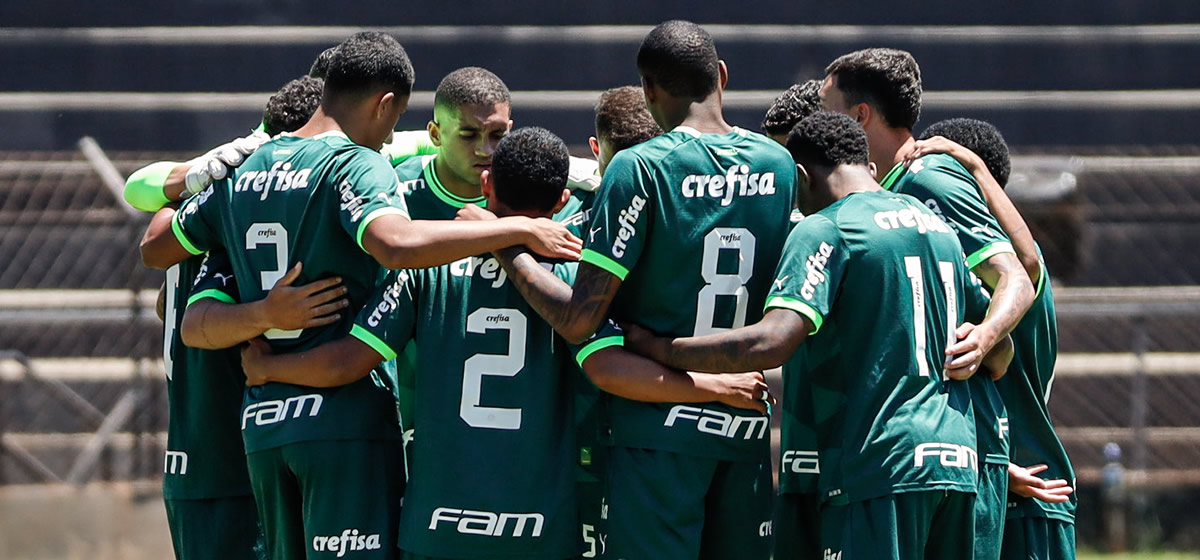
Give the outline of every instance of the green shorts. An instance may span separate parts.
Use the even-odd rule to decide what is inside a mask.
[[[204,560],[215,558],[226,560],[266,560],[268,556],[253,496],[237,496],[217,499],[165,499],[166,512],[176,560]]]
[[[301,442],[247,454],[250,477],[272,560],[304,560],[345,558],[349,552],[356,560],[395,558],[400,508],[405,483],[401,442],[385,440],[330,440]]]
[[[843,560],[959,560],[972,557],[974,535],[974,494],[954,491],[935,490],[900,493],[841,505],[826,505],[820,510],[822,557]]]
[[[1060,520],[1041,517],[1010,518],[1005,525],[1001,557],[1006,560],[1074,560],[1076,556],[1075,529],[1074,525]]]
[[[666,451],[612,447],[609,458],[608,533],[606,557],[615,560],[646,560],[651,559],[700,560],[765,560],[770,557],[772,541],[771,509],[773,499],[771,466],[769,462],[736,462],[690,456]]]
[[[999,560],[1004,531],[1008,489],[1008,464],[982,463],[977,484],[977,492],[975,506],[975,553],[974,560]]]
[[[774,560],[823,560],[820,545],[820,530],[818,514],[820,507],[818,494],[785,493],[777,497],[773,530],[775,542]]]

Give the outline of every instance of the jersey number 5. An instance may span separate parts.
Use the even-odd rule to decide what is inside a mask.
[[[745,326],[749,296],[746,286],[753,274],[753,267],[755,260],[756,238],[747,228],[714,228],[705,236],[701,272],[706,285],[699,291],[698,296],[694,336],[707,335]],[[735,313],[733,323],[728,327],[717,327],[715,323],[717,296],[730,296],[735,298]],[[736,252],[737,273],[731,274],[718,272],[721,251]]]
[[[471,313],[467,319],[466,328],[468,333],[484,334],[492,330],[508,330],[508,352],[504,354],[476,354],[465,361],[463,383],[460,404],[460,417],[471,427],[508,430],[518,430],[521,426],[522,412],[520,408],[508,408],[481,406],[482,381],[485,376],[514,377],[524,368],[526,356],[527,319],[521,312],[512,309],[480,308]]]

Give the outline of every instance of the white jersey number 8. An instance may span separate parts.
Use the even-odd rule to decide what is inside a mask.
[[[696,320],[693,335],[699,336],[727,331],[731,328],[739,328],[745,326],[749,296],[746,286],[753,274],[756,244],[756,237],[747,228],[714,228],[705,236],[701,274],[706,284],[698,293]],[[735,298],[736,305],[733,323],[730,327],[718,327],[714,325],[717,296],[731,296]],[[722,251],[737,251],[737,274],[723,274],[718,271],[719,256]]]

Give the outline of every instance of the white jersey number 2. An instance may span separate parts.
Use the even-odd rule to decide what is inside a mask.
[[[521,312],[512,309],[480,308],[471,313],[467,318],[466,329],[468,333],[484,334],[492,330],[508,330],[508,352],[504,354],[475,354],[464,362],[464,374],[460,407],[460,417],[471,427],[508,430],[518,430],[521,426],[522,412],[520,408],[507,408],[482,406],[482,384],[485,376],[514,377],[524,368],[526,356],[527,319]]]

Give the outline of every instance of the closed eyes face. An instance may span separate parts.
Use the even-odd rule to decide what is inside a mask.
[[[499,142],[512,129],[511,110],[509,103],[497,103],[489,105],[466,105],[457,109],[439,108],[435,110],[435,121],[440,133],[440,157],[444,158],[449,167],[463,182],[479,186],[481,172],[490,169],[492,156]]]

